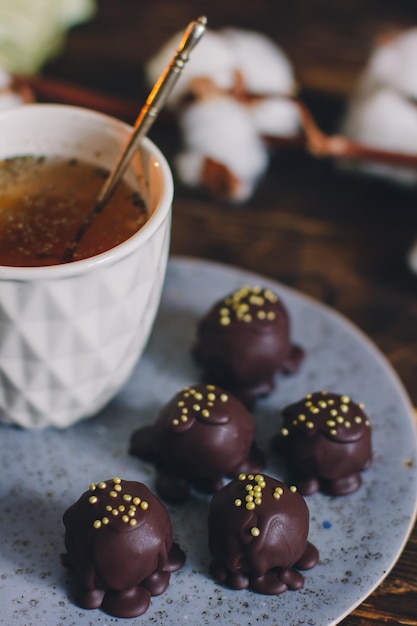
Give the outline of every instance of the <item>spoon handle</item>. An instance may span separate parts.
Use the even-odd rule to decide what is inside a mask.
[[[159,113],[165,104],[182,71],[188,60],[191,52],[203,35],[206,29],[207,20],[204,16],[195,21],[190,23],[184,33],[179,47],[155,84],[136,120],[133,133],[101,190],[97,199],[97,205],[101,207],[107,202],[117,184],[123,175],[141,140],[147,134]]]

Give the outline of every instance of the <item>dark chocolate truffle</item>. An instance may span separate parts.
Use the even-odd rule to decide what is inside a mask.
[[[370,422],[363,410],[363,405],[354,403],[349,396],[322,391],[309,394],[299,401],[286,407],[283,411],[283,424],[279,434],[273,439],[273,448],[285,457],[289,466],[295,471],[294,481],[303,495],[310,495],[320,489],[326,493],[337,496],[351,493],[358,489],[362,481],[360,472],[368,468],[372,459]]]
[[[199,384],[181,390],[163,407],[157,420],[154,425],[139,428],[132,434],[130,445],[130,454],[155,463],[159,473],[156,484],[157,493],[170,502],[181,502],[188,497],[191,486],[203,492],[212,493],[223,487],[223,478],[236,476],[243,471],[261,471],[265,463],[264,455],[260,452],[253,441],[255,428],[254,420],[244,405],[231,394],[214,385]]]
[[[303,498],[294,487],[290,487],[275,479],[265,475],[242,474],[213,496],[210,505],[208,521],[209,537],[209,549],[213,558],[210,568],[211,575],[219,582],[234,589],[250,588],[260,593],[269,594],[280,594],[288,589],[295,590],[304,586],[304,577],[297,569],[309,569],[315,566],[319,557],[317,549],[307,540],[309,528],[309,510]]]
[[[65,513],[63,519],[66,530],[64,564],[73,570],[78,580],[76,603],[86,609],[100,608],[115,617],[133,617],[143,614],[148,608],[151,596],[159,595],[167,588],[171,573],[182,567],[186,557],[177,544],[172,542],[172,525],[166,508],[154,494],[142,483],[114,478],[91,486]]]
[[[205,372],[205,377],[227,389],[249,406],[259,397],[268,395],[274,388],[276,375],[296,372],[303,358],[303,349],[290,343],[290,325],[288,313],[279,297],[269,289],[253,286],[244,286],[215,304],[205,317],[199,323],[196,342],[193,351],[194,356]]]

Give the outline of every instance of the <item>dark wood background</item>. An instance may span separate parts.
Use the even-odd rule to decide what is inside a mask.
[[[373,339],[399,374],[413,401],[417,406],[417,277],[407,269],[406,254],[417,235],[417,190],[400,188],[390,183],[357,176],[341,171],[331,161],[314,158],[302,150],[281,150],[273,153],[269,170],[252,199],[242,206],[231,206],[177,186],[173,218],[172,253],[202,257],[233,264],[267,275],[325,302],[347,316]],[[229,25],[265,32],[282,46],[292,60],[301,89],[301,96],[322,128],[329,133],[337,128],[348,98],[376,38],[386,31],[417,25],[417,0],[220,0],[98,0],[98,11],[94,20],[71,30],[63,54],[44,68],[43,76],[62,80],[124,100],[125,105],[117,113],[132,122],[147,93],[143,78],[143,64],[173,33],[182,30],[188,22],[206,14],[212,29]],[[343,626],[417,625],[417,533],[415,529],[398,564],[375,592],[343,622]],[[162,116],[150,134],[169,157],[178,146],[178,135],[171,121]],[[40,98],[71,100],[85,105],[84,93],[60,93],[58,89],[53,97],[44,91]],[[93,105],[111,112],[111,102],[99,98]]]

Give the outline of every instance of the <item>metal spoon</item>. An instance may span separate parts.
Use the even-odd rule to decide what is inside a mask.
[[[77,247],[85,233],[95,218],[103,209],[121,179],[142,139],[149,131],[160,111],[165,104],[183,69],[189,58],[191,52],[205,33],[207,22],[207,17],[203,16],[190,23],[184,32],[179,47],[155,84],[137,118],[131,135],[126,145],[119,156],[115,165],[105,182],[97,198],[96,204],[81,225],[74,238],[67,247],[63,259],[63,263],[72,262]]]

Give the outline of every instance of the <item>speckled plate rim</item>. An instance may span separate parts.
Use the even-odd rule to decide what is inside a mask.
[[[10,426],[0,425],[0,454],[5,468],[0,486],[0,499],[13,500],[13,507],[0,508],[0,597],[3,609],[0,623],[9,626],[59,625],[76,626],[123,624],[214,626],[216,622],[244,626],[297,626],[302,625],[335,626],[355,609],[383,580],[395,564],[407,541],[417,515],[417,438],[412,406],[401,382],[389,363],[367,336],[337,311],[274,280],[240,268],[188,257],[171,257],[159,314],[145,354],[122,391],[99,415],[62,432],[49,429],[44,432],[19,431]],[[271,432],[270,419],[291,396],[313,390],[310,386],[312,380],[320,386],[322,369],[334,376],[331,386],[343,375],[354,376],[354,384],[360,383],[361,391],[368,389],[367,374],[372,390],[375,383],[383,382],[383,393],[375,394],[376,412],[382,411],[380,424],[373,424],[377,447],[393,434],[393,445],[404,444],[403,455],[414,460],[408,469],[389,458],[384,466],[379,458],[365,475],[361,489],[346,500],[316,494],[307,500],[311,513],[310,538],[319,548],[323,562],[307,573],[304,589],[279,596],[262,596],[249,591],[235,592],[216,585],[207,575],[208,561],[205,530],[200,525],[209,503],[205,497],[195,497],[182,508],[169,507],[176,537],[189,556],[184,569],[172,575],[170,586],[162,596],[152,599],[150,608],[144,616],[127,621],[109,617],[100,611],[83,611],[72,604],[68,575],[59,564],[59,553],[63,551],[62,513],[91,482],[117,475],[128,480],[143,480],[153,489],[154,469],[127,455],[129,435],[140,420],[154,420],[156,408],[183,385],[195,382],[198,370],[190,357],[190,348],[198,319],[214,301],[244,283],[256,283],[275,290],[287,305],[293,324],[293,338],[311,352],[299,374],[278,380],[277,391],[253,413],[267,429],[260,433],[266,442]],[[350,519],[370,515],[373,526],[374,505],[380,506],[382,481],[391,477],[391,472],[405,482],[407,501],[403,503],[400,494],[393,493],[391,505],[404,507],[396,529],[392,521],[397,516],[394,510],[383,508],[381,513],[388,514],[389,530],[379,526],[355,549],[351,542],[361,541],[362,530]],[[353,345],[367,368],[352,373],[349,358],[341,364],[344,347],[339,345],[341,338]],[[271,459],[265,472],[281,477],[281,468]],[[316,368],[315,359],[328,358],[330,346],[332,362]],[[347,570],[351,562],[362,575],[362,580]],[[392,403],[398,407],[399,430],[392,414]],[[385,534],[396,536],[384,553]],[[309,319],[318,338],[310,338]],[[354,389],[344,389],[340,392],[353,394]],[[386,391],[391,398],[387,406]]]

